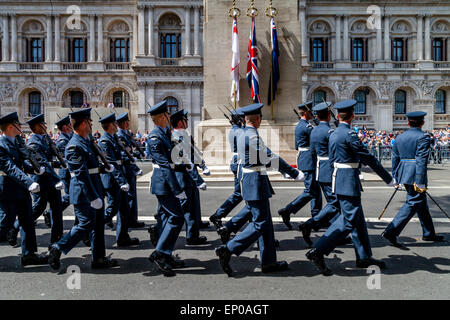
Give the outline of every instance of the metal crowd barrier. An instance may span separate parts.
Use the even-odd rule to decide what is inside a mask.
[[[429,160],[429,164],[441,164],[450,163],[450,147],[449,146],[445,147],[436,147],[431,150]],[[368,148],[370,153],[373,155],[381,162],[392,161],[392,146],[378,146],[376,147]]]

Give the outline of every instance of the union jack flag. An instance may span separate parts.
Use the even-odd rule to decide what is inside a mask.
[[[247,80],[251,91],[251,97],[255,103],[260,103],[259,92],[258,64],[257,59],[258,52],[256,36],[255,25],[255,19],[256,18],[252,17],[250,34],[248,48],[247,76]]]

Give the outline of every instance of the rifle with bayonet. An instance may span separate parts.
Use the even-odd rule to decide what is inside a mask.
[[[332,110],[330,109],[332,108],[328,108],[329,111],[333,119],[333,122],[336,127],[340,126],[339,125],[339,121],[336,117],[336,116]],[[323,97],[322,99],[325,104],[326,102],[324,98]]]

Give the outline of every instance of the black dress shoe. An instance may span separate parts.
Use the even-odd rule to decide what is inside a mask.
[[[199,229],[207,229],[210,225],[210,223],[208,222],[200,222],[199,227]]]
[[[232,270],[229,264],[231,257],[231,253],[228,248],[224,245],[223,245],[215,249],[215,251],[217,256],[219,257],[219,261],[223,271],[230,277],[232,276]]]
[[[52,245],[49,250],[48,263],[53,270],[58,270],[60,267],[60,263],[61,251],[55,246],[57,245]]]
[[[22,266],[33,265],[44,265],[48,264],[49,258],[50,257],[46,254],[40,254],[38,255],[34,253],[33,253],[21,257],[21,262]]]
[[[211,221],[211,222],[216,228],[218,230],[223,227],[223,224],[220,218],[214,214],[208,219]]]
[[[384,261],[378,260],[371,257],[370,258],[364,259],[359,260],[361,259],[356,260],[356,267],[361,268],[368,268],[368,267],[373,265],[377,266],[381,269],[385,269],[386,267],[386,265]]]
[[[18,227],[17,229],[13,227],[13,228],[10,229],[7,234],[7,240],[10,246],[14,246],[13,247],[17,245],[17,238],[19,231]]]
[[[223,244],[226,244],[230,239],[231,234],[225,226],[223,226],[217,230],[217,232],[219,235]]]
[[[312,249],[306,253],[306,257],[312,262],[314,263],[321,273],[325,276],[331,276],[333,273],[327,266],[324,259],[323,255],[319,254],[315,248]]]
[[[189,245],[202,245],[207,243],[207,238],[204,236],[200,236],[196,238],[194,238],[186,239],[186,244]]]
[[[126,247],[135,246],[140,244],[140,242],[138,238],[128,238],[128,239],[117,241],[117,246],[120,247]]]
[[[391,244],[393,246],[404,250],[408,250],[404,245],[398,242],[397,241],[397,237],[386,234],[386,232],[383,232],[382,235],[382,237],[389,241]]]
[[[47,211],[46,210],[43,214],[44,220],[45,225],[50,228],[51,228],[51,220],[50,213]]]
[[[159,239],[159,236],[156,225],[151,225],[148,229],[148,231],[150,236],[150,240],[153,246],[156,247],[157,244]]]
[[[262,272],[265,273],[276,272],[280,271],[284,271],[288,269],[288,263],[285,261],[280,261],[271,264],[265,265],[262,266]]]
[[[310,225],[310,224],[305,223],[301,223],[298,228],[299,228],[300,233],[301,232],[305,242],[307,243],[309,247],[312,247],[313,243],[310,237],[312,229]]]
[[[111,268],[115,267],[119,265],[117,260],[109,258],[110,257],[105,257],[91,261],[91,268],[94,269],[104,269]]]
[[[130,223],[129,228],[143,228],[145,227],[145,223],[144,222],[134,221]]]
[[[287,227],[290,230],[292,230],[292,226],[290,222],[290,212],[285,208],[278,210],[278,214],[282,217],[283,222]]]
[[[150,256],[149,258],[148,258],[150,262],[155,263],[156,265],[163,274],[163,275],[168,277],[175,276],[176,274],[172,269],[169,262],[170,258],[168,259],[162,254],[155,250]]]
[[[444,241],[445,237],[440,235],[435,235],[437,234],[430,236],[426,237],[422,237],[422,240],[425,241],[436,242],[440,242]]]
[[[167,265],[168,263],[169,265],[169,266],[175,269],[180,268],[184,268],[185,266],[185,265],[184,261],[177,259],[175,259],[172,255],[170,256],[166,256]]]

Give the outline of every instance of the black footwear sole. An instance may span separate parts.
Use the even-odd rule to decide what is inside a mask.
[[[229,260],[226,264],[221,258],[221,256],[219,252],[220,250],[220,248],[219,248],[215,250],[216,254],[219,258],[219,262],[223,271],[229,276],[227,277],[232,277],[232,272],[233,274],[231,267],[229,265]]]
[[[155,259],[151,256],[148,258],[150,262],[154,263],[163,274],[164,276],[168,277],[172,277],[176,275],[176,274],[173,270],[164,268],[164,266],[162,262]]]

